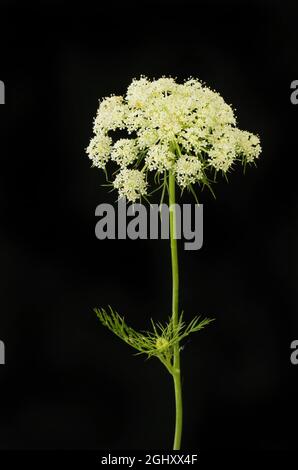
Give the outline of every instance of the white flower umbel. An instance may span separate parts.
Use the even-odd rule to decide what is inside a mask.
[[[196,317],[186,324],[179,309],[179,284],[178,251],[176,235],[176,184],[182,190],[189,189],[197,200],[195,185],[211,187],[219,171],[224,177],[237,162],[245,166],[254,163],[261,153],[260,139],[252,133],[238,129],[233,109],[219,94],[205,86],[198,80],[193,78],[179,84],[172,78],[163,77],[157,80],[142,77],[131,82],[124,96],[111,96],[101,101],[94,123],[94,135],[86,151],[94,166],[103,169],[108,177],[108,164],[111,160],[113,180],[110,185],[118,191],[118,195],[134,203],[139,199],[150,197],[156,188],[150,188],[148,181],[152,181],[151,185],[156,184],[161,191],[161,201],[167,193],[169,205],[171,259],[172,271],[172,312],[168,323],[157,323],[151,319],[151,330],[138,332],[126,324],[125,319],[112,309],[96,309],[99,320],[115,334],[141,354],[158,358],[173,378],[175,397],[175,431],[173,449],[180,450],[181,444],[183,415],[180,359],[181,343],[187,336],[200,330],[209,324],[211,319]],[[155,173],[153,179],[148,176]]]
[[[201,161],[197,158],[193,156],[186,155],[182,155],[177,159],[174,170],[178,184],[183,188],[184,188],[194,183],[199,182],[203,178],[202,165]]]
[[[119,139],[114,145],[111,152],[111,159],[115,161],[121,167],[125,167],[129,165],[135,161],[138,155],[138,150],[137,143],[136,139]]]
[[[261,148],[259,138],[255,135],[249,132],[237,130],[236,137],[236,150],[239,154],[243,154],[246,159],[247,163],[251,163],[255,161],[258,157],[261,152]]]
[[[86,151],[94,166],[103,169],[105,168],[106,162],[110,159],[112,139],[108,136],[101,132],[97,134],[92,138]]]
[[[218,171],[226,174],[237,160],[243,164],[252,163],[257,159],[261,151],[259,137],[248,132],[239,130],[236,126],[236,119],[232,107],[216,92],[205,86],[198,80],[193,78],[179,84],[172,78],[163,77],[152,81],[145,77],[131,81],[125,96],[111,96],[101,101],[94,123],[95,136],[91,141],[87,151],[95,166],[104,169],[109,160],[114,161],[122,170],[128,167],[146,172],[156,171],[165,183],[168,172],[172,171],[181,189],[190,188],[195,184],[211,186]],[[119,183],[127,173],[122,173],[113,187],[119,189],[119,196],[125,193],[129,201],[134,201],[137,193],[139,197],[145,194],[143,190],[127,191]],[[110,133],[119,129],[127,132],[126,138],[121,138],[112,145]]]
[[[118,189],[119,197],[125,197],[130,201],[134,202],[142,196],[146,195],[147,184],[144,173],[138,170],[132,169],[122,168],[116,177],[113,184],[116,189]]]
[[[164,144],[165,145],[155,145],[150,147],[147,153],[145,160],[147,167],[151,172],[155,170],[159,172],[164,172],[165,170],[169,170],[173,167],[175,160],[175,154],[170,150],[168,145]]]
[[[125,126],[124,124],[126,107],[125,107],[123,98],[120,96],[112,96],[107,98],[106,98],[101,101],[99,107],[94,123],[94,131],[96,134],[102,132],[102,130],[109,131],[124,128]]]

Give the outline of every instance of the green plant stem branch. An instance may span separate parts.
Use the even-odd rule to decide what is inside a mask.
[[[174,329],[177,325],[179,320],[179,279],[178,256],[176,233],[176,220],[175,199],[175,177],[170,171],[169,178],[169,195],[170,217],[170,237],[171,253],[172,275],[172,316]],[[175,395],[176,421],[175,422],[175,433],[173,447],[174,450],[180,450],[181,444],[183,414],[182,401],[181,376],[180,365],[180,348],[179,342],[174,345],[173,376]]]

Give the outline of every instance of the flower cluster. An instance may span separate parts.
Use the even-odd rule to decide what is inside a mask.
[[[117,174],[113,184],[115,189],[118,189],[119,195],[121,197],[126,197],[130,201],[135,201],[141,197],[141,196],[146,194],[147,188],[147,184],[144,173],[138,170],[134,169],[129,169],[125,167]]]
[[[197,79],[190,79],[181,84],[177,83],[174,79],[165,77],[151,81],[144,77],[132,81],[125,96],[111,96],[101,101],[94,123],[94,135],[87,149],[87,154],[97,168],[105,169],[108,161],[114,161],[118,166],[118,172],[112,184],[118,191],[120,197],[124,197],[133,202],[148,194],[148,177],[151,171],[157,173],[165,185],[169,171],[175,175],[176,180],[181,189],[190,188],[194,183],[209,184],[216,172],[227,173],[237,160],[243,163],[253,163],[258,157],[261,151],[259,138],[255,135],[237,128],[233,110],[219,94],[205,86]],[[113,143],[112,136],[119,130],[127,132],[126,138],[120,138]]]

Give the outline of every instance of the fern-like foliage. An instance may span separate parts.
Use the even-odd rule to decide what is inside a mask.
[[[189,335],[202,329],[214,320],[205,318],[200,321],[200,317],[196,317],[187,325],[184,321],[182,312],[176,325],[174,325],[171,316],[168,322],[164,325],[160,323],[156,323],[151,319],[152,330],[139,332],[127,325],[123,317],[122,317],[109,306],[108,312],[104,308],[94,310],[101,323],[105,326],[117,336],[138,351],[137,354],[145,354],[149,357],[157,357],[172,375],[174,372],[173,358],[174,346],[178,344]]]

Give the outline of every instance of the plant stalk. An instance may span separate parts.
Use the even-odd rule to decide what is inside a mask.
[[[170,220],[170,238],[171,254],[172,276],[172,312],[173,328],[177,326],[179,318],[179,276],[178,255],[176,233],[175,183],[175,177],[170,171],[169,176],[169,198]],[[183,417],[182,395],[181,382],[180,357],[180,347],[178,342],[174,347],[173,374],[173,378],[175,394],[175,407],[176,411],[175,428],[175,433],[173,446],[173,450],[180,450],[181,446],[182,427]]]

